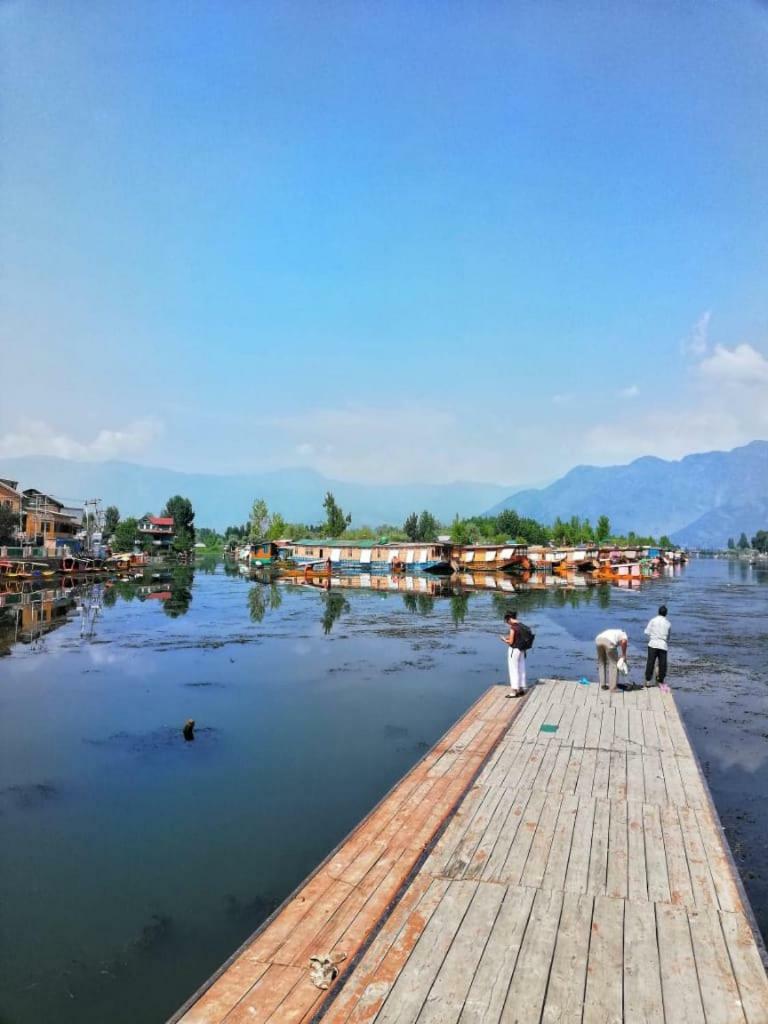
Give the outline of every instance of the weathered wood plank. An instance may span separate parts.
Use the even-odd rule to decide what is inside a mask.
[[[503,887],[490,883],[480,883],[450,948],[439,970],[421,1011],[417,1019],[420,1024],[454,1024],[459,1018],[476,970],[498,914],[505,893]]]
[[[594,901],[592,895],[581,895],[565,892],[556,943],[542,1017],[542,1024],[581,1024],[586,980],[586,972]]]
[[[565,879],[571,855],[572,839],[579,803],[578,797],[574,794],[566,794],[562,799],[556,826],[541,887],[547,889],[566,890]]]
[[[643,808],[641,803],[637,801],[628,801],[627,806],[628,859],[628,898],[632,901],[639,902],[648,900],[648,889],[646,861],[645,837],[643,819]]]
[[[571,844],[571,851],[566,873],[565,890],[577,894],[582,894],[588,892],[590,857],[592,844],[593,826],[595,814],[595,801],[593,797],[577,797],[578,807]]]
[[[623,801],[610,801],[609,843],[606,888],[606,895],[617,898],[626,898],[628,893],[628,837],[627,804]]]
[[[623,951],[624,901],[598,895],[595,900],[591,929],[591,938],[589,950],[583,1020],[584,1024],[604,1024],[608,1021],[621,1021],[623,1012]]]
[[[587,891],[595,895],[605,894],[607,876],[609,837],[610,803],[606,800],[595,800],[595,809],[588,875],[588,886]]]
[[[511,979],[515,972],[534,901],[534,890],[518,887],[509,887],[505,892],[503,902],[477,968],[459,1020],[459,1024],[496,1024],[499,1020],[503,1009]]]
[[[564,894],[555,891],[549,892],[537,890],[519,956],[500,1018],[501,1024],[511,1024],[522,1021],[538,1021],[541,1015],[555,947]]]
[[[683,907],[666,904],[655,904],[663,998],[666,1018],[669,1023],[680,1021],[689,1024],[704,1024],[705,1020],[692,945],[687,914]]]
[[[720,912],[720,921],[738,985],[743,1010],[748,1024],[764,1024],[768,1005],[768,979],[747,919],[743,914]]]
[[[688,912],[689,921],[700,991],[707,1024],[746,1024],[737,983],[733,973],[727,946],[721,929],[718,911],[709,909]],[[762,1009],[768,1016],[768,1003]]]
[[[625,903],[624,935],[624,1021],[628,1024],[651,1024],[665,1021],[661,984],[661,979],[655,917],[653,903],[629,901]]]
[[[477,882],[459,881],[450,884],[440,904],[431,917],[386,999],[376,1019],[379,1024],[406,1024],[417,1019],[441,965],[451,945],[478,886]]]
[[[645,803],[643,807],[648,898],[652,902],[671,902],[670,886],[659,807]]]

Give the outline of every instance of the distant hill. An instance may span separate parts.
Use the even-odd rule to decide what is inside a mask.
[[[549,523],[558,515],[564,519],[575,514],[595,522],[601,514],[607,514],[616,532],[634,531],[658,536],[667,534],[677,543],[693,546],[725,546],[729,536],[737,538],[743,529],[750,535],[759,528],[768,528],[768,441],[755,441],[727,452],[718,451],[689,455],[678,461],[668,461],[653,457],[642,457],[627,465],[606,467],[579,466],[543,489],[518,491],[491,508],[491,514],[509,508]]]
[[[36,487],[72,504],[94,496],[118,507],[123,516],[158,512],[167,499],[178,492],[190,498],[196,511],[196,525],[221,529],[247,520],[254,498],[262,497],[289,521],[315,523],[323,520],[322,500],[328,490],[332,491],[344,511],[352,514],[354,525],[400,524],[410,512],[427,509],[443,520],[451,520],[455,514],[470,515],[509,494],[509,487],[492,484],[456,482],[443,485],[382,485],[334,481],[310,469],[288,469],[265,473],[234,475],[192,474],[117,461],[79,462],[42,455],[0,459],[0,476],[19,480],[22,487]]]

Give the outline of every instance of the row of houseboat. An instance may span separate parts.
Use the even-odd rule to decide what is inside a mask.
[[[592,545],[561,547],[507,543],[503,545],[459,545],[444,541],[432,543],[405,542],[353,541],[341,539],[305,539],[296,541],[283,540],[258,542],[242,548],[239,553],[240,561],[249,568],[275,567],[287,575],[296,572],[314,573],[318,575],[345,572],[384,573],[424,573],[447,575],[457,572],[489,572],[520,573],[541,571],[594,573],[605,579],[643,574],[643,566],[658,566],[683,562],[686,556],[683,552],[652,547],[623,548]]]

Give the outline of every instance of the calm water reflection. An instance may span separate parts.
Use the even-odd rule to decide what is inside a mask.
[[[637,647],[645,623],[662,599],[669,604],[675,639],[670,675],[764,932],[768,929],[768,839],[763,796],[768,788],[768,705],[766,613],[768,574],[742,564],[701,560],[674,578],[655,581],[636,591],[596,588],[485,592],[469,580],[456,592],[440,581],[372,581],[368,590],[352,579],[330,589],[257,583],[213,566],[56,597],[56,619],[69,615],[65,625],[46,633],[28,612],[17,642],[14,608],[0,632],[0,701],[0,944],[0,1020],[6,1024],[160,1022],[230,953],[490,683],[504,679],[504,649],[497,639],[502,613],[513,600],[537,634],[529,675],[574,677],[592,670],[592,637],[606,625],[624,625]],[[188,717],[197,720],[196,743],[184,743],[180,728]]]

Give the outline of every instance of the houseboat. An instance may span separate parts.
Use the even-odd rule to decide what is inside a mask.
[[[529,545],[527,551],[527,556],[534,570],[551,572],[555,567],[566,562],[566,551],[562,548],[556,548],[543,545]]]
[[[291,546],[292,559],[300,566],[310,563],[329,561],[334,572],[374,572],[397,573],[424,572],[440,574],[452,573],[451,560],[452,545],[440,543],[385,543],[374,541],[356,541],[340,539],[317,539],[295,540]]]
[[[240,553],[240,560],[247,563],[249,567],[254,568],[272,565],[278,558],[278,549],[276,544],[271,541],[264,540],[250,543],[250,545],[243,548]]]
[[[529,570],[531,564],[527,556],[528,545],[506,544],[508,545],[466,545],[454,547],[451,562],[453,569],[458,572],[524,572]]]

